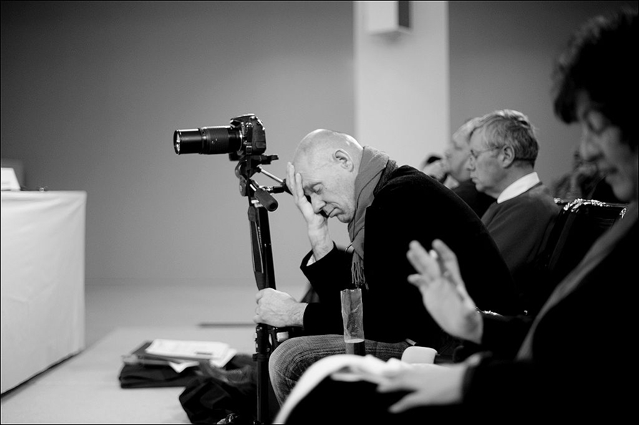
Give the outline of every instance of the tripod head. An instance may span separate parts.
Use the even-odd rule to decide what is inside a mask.
[[[279,205],[271,193],[280,193],[284,192],[291,193],[286,185],[286,181],[281,179],[270,173],[262,169],[261,164],[270,164],[272,160],[278,160],[278,155],[257,155],[241,158],[235,169],[235,173],[239,180],[239,188],[241,196],[255,197],[268,211],[275,211]],[[279,186],[260,186],[251,178],[254,174],[259,172],[279,183]]]

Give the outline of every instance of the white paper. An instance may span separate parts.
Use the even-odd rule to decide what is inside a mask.
[[[210,365],[215,367],[219,367],[219,368],[223,367],[237,354],[237,350],[232,348],[230,348],[227,352],[225,356],[219,359],[213,359],[215,358],[210,359]]]
[[[182,362],[169,362],[169,365],[175,372],[180,373],[186,369],[190,367],[198,366],[199,362],[197,361],[186,361]]]
[[[220,342],[202,341],[189,341],[177,340],[155,339],[145,351],[150,354],[171,357],[187,358],[197,360],[197,359],[220,360],[224,358],[230,348],[228,344]]]

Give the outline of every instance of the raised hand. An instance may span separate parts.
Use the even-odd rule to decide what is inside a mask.
[[[306,221],[309,226],[320,227],[326,225],[327,219],[322,213],[321,211],[315,212],[310,200],[305,196],[302,184],[302,178],[300,174],[295,172],[294,164],[288,163],[287,166],[287,175],[286,182],[288,187],[292,194],[295,204],[301,212]]]
[[[409,276],[408,281],[420,289],[425,307],[437,323],[448,333],[456,337],[480,343],[482,335],[482,319],[473,301],[467,292],[460,275],[457,259],[454,253],[440,240],[434,240],[432,245],[433,249],[429,254],[418,241],[411,241],[407,257],[418,273]]]
[[[321,258],[333,249],[333,242],[330,237],[328,225],[328,218],[320,211],[316,212],[309,199],[305,196],[302,184],[302,177],[300,173],[296,173],[293,164],[287,163],[287,175],[286,182],[288,187],[292,194],[295,204],[301,212],[307,224],[309,238],[312,248],[315,260],[319,260]]]

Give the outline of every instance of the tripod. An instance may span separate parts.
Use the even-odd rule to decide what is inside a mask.
[[[273,159],[278,159],[277,155],[254,155],[241,158],[236,168],[236,174],[240,181],[240,191],[242,196],[247,196],[249,200],[248,219],[250,224],[252,248],[252,258],[256,283],[259,290],[267,288],[276,288],[269,224],[268,212],[277,210],[278,203],[270,194],[274,193],[289,192],[284,181],[261,169],[260,164],[269,164]],[[269,388],[270,384],[268,364],[270,354],[279,344],[279,335],[286,334],[286,329],[277,328],[264,324],[257,324],[255,337],[256,351],[253,357],[257,364],[257,425],[265,424],[269,418]],[[266,187],[260,186],[251,178],[257,171],[280,183],[279,187]]]

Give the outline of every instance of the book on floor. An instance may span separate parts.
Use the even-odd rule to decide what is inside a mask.
[[[201,362],[208,362],[211,366],[218,367],[223,367],[237,354],[237,350],[231,348],[228,344],[220,342],[204,341],[192,341],[160,339],[156,339],[152,341],[146,341],[140,346],[130,353],[122,356],[125,364],[160,365],[167,365],[179,372],[189,367],[196,366]]]

